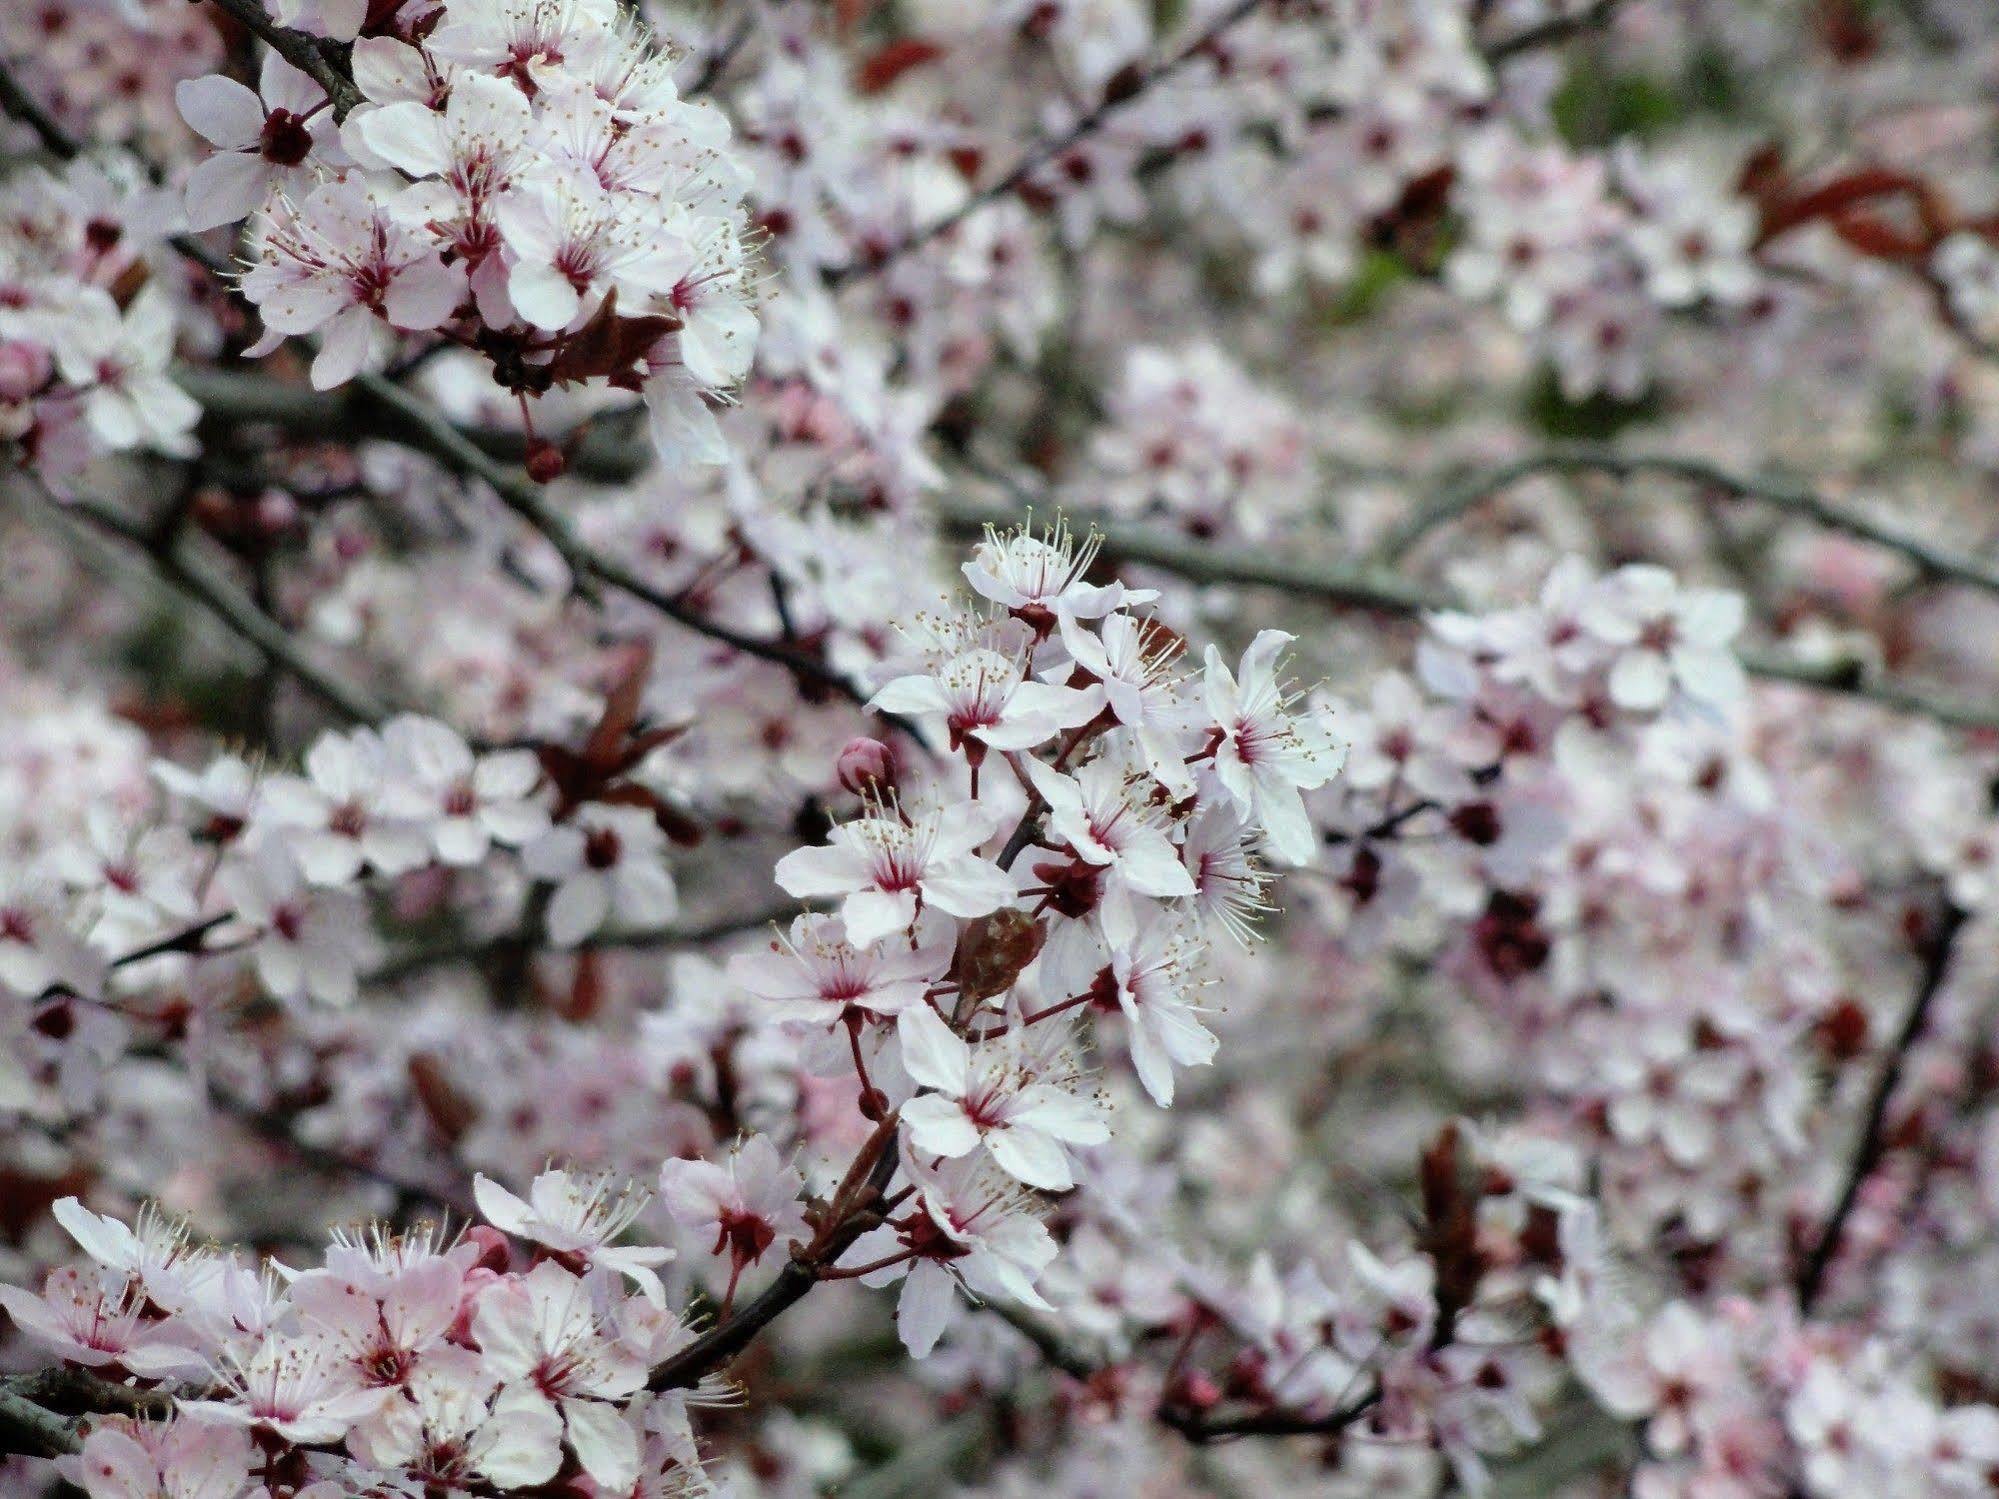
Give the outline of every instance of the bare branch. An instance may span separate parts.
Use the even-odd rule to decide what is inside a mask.
[[[115,1383],[78,1368],[58,1366],[33,1373],[0,1378],[0,1453],[49,1458],[76,1452],[82,1446],[73,1417],[95,1414],[158,1417],[171,1413],[174,1401],[168,1393]]]
[[[985,208],[1009,195],[1037,170],[1102,129],[1109,120],[1209,49],[1220,36],[1258,9],[1265,0],[1237,0],[1188,43],[1123,84],[1115,79],[1099,103],[1081,115],[1066,131],[1032,145],[1003,175],[948,213],[915,230],[877,254],[826,273],[832,285],[873,274],[945,234]]]
[[[1531,476],[1596,473],[1622,480],[1648,474],[1679,479],[1697,487],[1705,496],[1726,495],[1765,505],[1897,553],[1928,575],[1999,594],[1999,567],[1892,529],[1830,500],[1805,483],[1779,476],[1751,476],[1735,473],[1700,459],[1667,454],[1626,453],[1604,447],[1571,447],[1532,454],[1466,478],[1444,490],[1386,538],[1374,553],[1377,563],[1398,564],[1430,534]]]
[[[1164,568],[1194,581],[1269,587],[1338,607],[1359,608],[1394,614],[1416,614],[1425,610],[1462,607],[1462,601],[1441,590],[1428,588],[1391,573],[1251,548],[1223,548],[1164,538],[1140,528],[1096,521],[1085,515],[1105,535],[1105,556]],[[1871,675],[1871,668],[1859,661],[1803,662],[1745,647],[1736,653],[1751,676],[1868,701],[1890,710],[1966,729],[1999,729],[1999,707],[1942,697]],[[952,530],[975,533],[988,525],[1016,525],[1032,518],[1025,505],[990,505],[954,498],[942,502],[942,519]],[[1000,479],[1018,496],[1022,488]]]
[[[820,1283],[822,1271],[831,1268],[859,1237],[880,1222],[875,1210],[898,1166],[896,1113],[885,1116],[857,1157],[826,1210],[826,1219],[811,1243],[793,1254],[767,1289],[651,1371],[647,1387],[656,1391],[691,1388],[732,1360],[767,1327]]]
[[[1483,53],[1488,62],[1496,65],[1513,57],[1558,44],[1584,32],[1593,30],[1609,21],[1622,0],[1594,0],[1570,14],[1557,16],[1519,30],[1486,46]]]
[[[341,119],[363,98],[353,84],[344,48],[299,30],[279,24],[265,10],[259,0],[212,0],[213,4],[266,43],[285,60],[309,76],[326,91],[335,119]]]
[[[24,124],[37,135],[48,152],[61,160],[69,160],[79,153],[77,144],[53,117],[40,106],[21,84],[4,61],[0,61],[0,111]]]
[[[1800,1268],[1796,1282],[1800,1310],[1809,1314],[1820,1296],[1861,1189],[1880,1162],[1886,1146],[1886,1114],[1902,1075],[1909,1053],[1921,1034],[1949,971],[1956,941],[1968,918],[1965,911],[1947,904],[1923,945],[1922,969],[1918,988],[1889,1047],[1865,1111],[1861,1129],[1837,1201]]]
[[[218,619],[271,663],[291,676],[334,712],[353,723],[376,723],[388,716],[387,710],[366,692],[322,668],[304,652],[285,626],[268,615],[184,539],[173,536],[161,542],[114,507],[94,499],[63,500],[35,480],[44,500],[61,516],[76,516],[139,551],[163,580]]]

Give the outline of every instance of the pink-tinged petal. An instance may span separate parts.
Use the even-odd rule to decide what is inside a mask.
[[[905,1067],[918,1083],[956,1096],[964,1092],[970,1065],[970,1051],[966,1042],[952,1031],[938,1015],[926,1005],[905,1011],[899,1018],[897,1028]]]
[[[999,814],[984,804],[972,802],[959,802],[946,807],[938,817],[936,834],[933,845],[934,855],[940,861],[970,852],[992,836],[999,824]]]
[[[393,38],[369,37],[356,42],[350,57],[355,84],[368,99],[378,101],[405,99],[418,100],[427,98],[429,90],[428,76],[421,51],[407,43]]]
[[[568,279],[550,265],[534,262],[523,262],[515,265],[509,277],[508,290],[515,309],[530,324],[545,331],[560,331],[576,317],[581,304],[580,294]]]
[[[1191,896],[1196,893],[1196,886],[1190,873],[1164,835],[1151,829],[1131,840],[1118,859],[1119,869],[1128,885],[1140,893],[1163,899]]]
[[[273,346],[285,336],[314,331],[352,304],[346,289],[327,278],[285,281],[265,286],[254,269],[245,276],[245,289],[257,305]]]
[[[176,104],[186,124],[214,146],[227,150],[238,150],[253,147],[260,139],[266,113],[256,94],[238,81],[216,74],[181,81],[175,91]]]
[[[902,1106],[902,1120],[910,1131],[910,1140],[925,1155],[968,1155],[980,1147],[980,1130],[957,1103],[937,1093],[922,1093]]]
[[[1299,792],[1292,784],[1275,777],[1267,776],[1256,781],[1256,810],[1272,853],[1282,861],[1295,867],[1312,863],[1318,855],[1318,839]]]
[[[385,163],[416,177],[443,175],[451,169],[452,161],[444,118],[424,104],[413,101],[401,101],[357,113],[344,128],[343,133]]]
[[[951,1319],[957,1298],[956,1285],[950,1274],[937,1265],[926,1261],[916,1264],[909,1273],[898,1302],[897,1315],[898,1334],[913,1357],[923,1358],[929,1355]]]
[[[1039,1086],[1030,1090],[1031,1100],[1016,1113],[1015,1122],[1067,1143],[1082,1145],[1100,1144],[1110,1139],[1109,1125],[1098,1108],[1089,1101],[1052,1086]]]
[[[738,302],[710,303],[681,330],[680,345],[683,363],[690,374],[708,388],[724,388],[746,376],[755,350],[758,327],[754,313]]]
[[[1030,681],[1019,684],[1008,701],[1008,713],[1028,714],[1050,720],[1061,728],[1074,728],[1097,716],[1104,706],[1105,699],[1103,687],[1097,684],[1078,689]]]
[[[159,1466],[147,1450],[125,1432],[109,1427],[99,1427],[88,1436],[76,1463],[74,1478],[92,1499],[154,1499],[160,1491]]]
[[[376,322],[367,309],[356,306],[339,313],[326,326],[321,347],[310,368],[310,382],[317,391],[332,389],[351,381],[368,362],[378,334]]]
[[[288,62],[276,50],[266,50],[260,70],[259,91],[266,108],[273,110],[282,109],[302,117],[326,100],[324,90],[305,73]]]
[[[473,1182],[474,1199],[480,1213],[490,1224],[506,1233],[523,1237],[531,1216],[529,1205],[517,1195],[479,1172]]]
[[[648,860],[635,860],[622,864],[613,880],[614,906],[619,919],[633,929],[655,926],[669,920],[678,910],[677,893],[670,873],[664,865]]]
[[[1142,1085],[1155,1104],[1162,1108],[1171,1107],[1175,1083],[1172,1065],[1161,1043],[1145,1025],[1134,1024],[1130,1029],[1128,1042],[1132,1063]]]
[[[70,1196],[57,1201],[50,1210],[59,1224],[91,1258],[107,1268],[131,1270],[136,1268],[141,1252],[139,1240],[125,1224],[85,1209],[77,1198]]]
[[[574,1399],[561,1402],[570,1444],[586,1473],[608,1494],[628,1493],[638,1476],[639,1462],[637,1435],[616,1406],[600,1402]]]
[[[391,283],[385,298],[385,312],[390,323],[406,331],[428,331],[446,322],[464,299],[468,287],[462,264],[446,264],[434,254],[404,268]]]
[[[20,1331],[56,1346],[66,1348],[71,1341],[43,1297],[20,1287],[0,1284],[0,1310],[5,1310]]]
[[[1612,700],[1619,706],[1631,711],[1650,711],[1664,704],[1671,692],[1671,672],[1665,659],[1654,651],[1634,650],[1622,654],[1612,669],[1608,683]]]
[[[879,689],[870,701],[869,707],[878,711],[907,715],[950,712],[950,701],[935,678],[919,674],[900,677],[892,680]]]
[[[275,173],[263,158],[251,152],[229,151],[213,156],[198,164],[190,174],[183,195],[189,229],[198,232],[241,221],[264,203]]]
[[[1012,899],[1017,892],[1013,876],[992,863],[974,858],[962,858],[928,871],[921,884],[927,903],[952,916],[973,917],[987,915]]]
[[[505,1490],[532,1488],[550,1481],[561,1466],[562,1417],[552,1402],[526,1385],[510,1385],[501,1392],[481,1430],[481,1471],[498,1487]]]
[[[849,896],[843,906],[843,916],[851,941],[862,946],[902,932],[916,919],[915,897],[909,892],[890,893],[866,890]]]
[[[863,856],[843,843],[794,850],[778,862],[774,870],[774,882],[788,894],[807,899],[843,894],[867,882],[868,864]]]
[[[559,886],[550,902],[547,914],[549,939],[558,947],[574,947],[602,926],[610,908],[610,896],[607,882],[599,875],[586,873],[569,878]]]
[[[1047,1191],[1064,1191],[1075,1185],[1067,1157],[1059,1145],[1048,1136],[1032,1129],[1009,1128],[996,1131],[987,1139],[994,1160],[1000,1167],[1025,1184]]]

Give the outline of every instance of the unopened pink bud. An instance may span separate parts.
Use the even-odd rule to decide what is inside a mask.
[[[44,388],[50,378],[52,367],[49,353],[40,344],[13,340],[0,342],[0,403],[15,404],[27,401]]]
[[[897,776],[894,752],[882,741],[867,737],[858,737],[848,742],[839,755],[837,773],[841,786],[855,795],[880,795],[893,788]]]

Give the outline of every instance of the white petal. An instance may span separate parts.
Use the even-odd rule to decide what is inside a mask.
[[[957,1097],[964,1092],[970,1064],[970,1052],[967,1043],[953,1032],[929,1006],[924,1005],[905,1010],[898,1019],[897,1028],[906,1069],[917,1082]]]
[[[183,80],[175,89],[175,102],[185,122],[211,144],[224,149],[246,148],[258,143],[264,123],[264,108],[255,93],[241,83],[217,74]]]

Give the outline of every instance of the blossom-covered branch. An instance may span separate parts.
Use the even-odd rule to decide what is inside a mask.
[[[1998,19],[1980,7],[1676,0],[718,0],[23,0],[0,18],[0,1363],[0,1490],[40,1499],[732,1499],[1045,1494],[1976,1499],[1998,1471],[1999,919],[1999,567],[1999,364]]]

